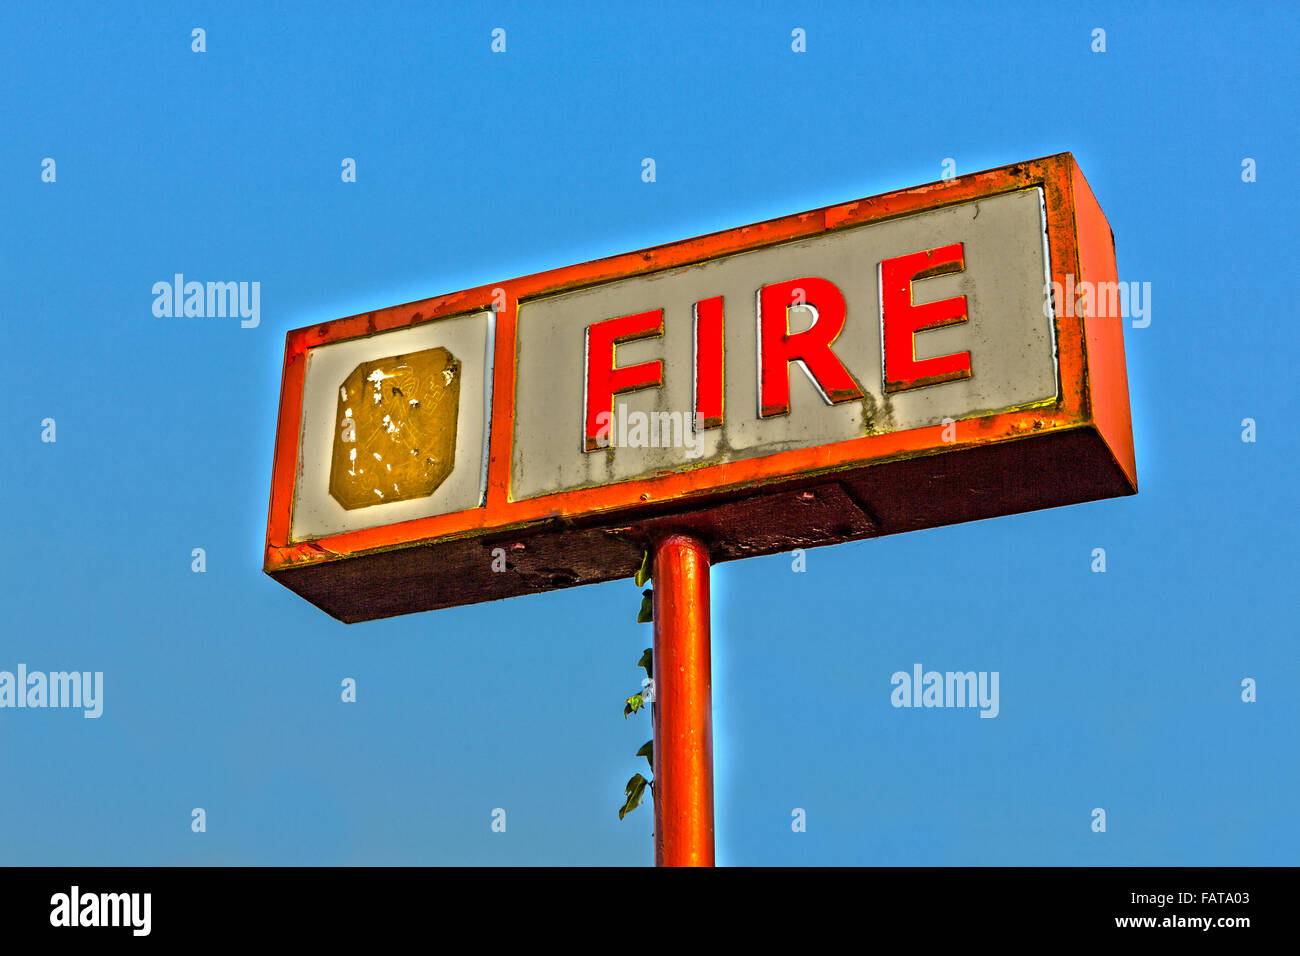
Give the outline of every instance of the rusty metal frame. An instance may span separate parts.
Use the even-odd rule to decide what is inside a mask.
[[[1064,153],[646,249],[330,321],[287,333],[268,519],[264,570],[342,619],[359,620],[381,615],[347,610],[353,598],[344,594],[332,608],[320,585],[296,586],[308,579],[302,572],[364,555],[457,540],[511,541],[515,551],[532,536],[580,526],[626,534],[632,542],[650,540],[641,518],[704,509],[713,502],[873,468],[891,462],[993,446],[1035,436],[1086,430],[1101,440],[1117,472],[1076,500],[1137,492],[1121,322],[1118,317],[1087,317],[1057,306],[1055,328],[1060,390],[1054,406],[1012,410],[971,420],[953,442],[943,443],[940,425],[878,435],[514,501],[510,489],[517,353],[516,335],[519,304],[532,299],[668,269],[1022,189],[1041,186],[1045,201],[1051,281],[1116,281],[1113,239],[1108,223],[1071,154]],[[289,539],[298,459],[305,371],[309,349],[323,345],[492,308],[497,303],[486,498],[482,507],[302,541]],[[632,573],[617,567],[547,586],[585,583]],[[878,528],[832,536],[826,543],[903,529]],[[414,608],[465,603],[445,596]],[[528,585],[491,597],[547,588]],[[758,553],[739,547],[721,558]]]

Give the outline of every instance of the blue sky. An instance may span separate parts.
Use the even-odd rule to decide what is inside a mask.
[[[1300,668],[1294,614],[1295,330],[1288,258],[1295,206],[1298,14],[1282,5],[1109,5],[973,12],[969,5],[829,4],[478,4],[341,4],[311,13],[292,4],[6,5],[0,19],[5,137],[0,138],[0,311],[5,335],[4,600],[0,669],[104,671],[104,716],[92,721],[66,710],[0,710],[0,864],[649,864],[651,808],[615,815],[649,720],[621,716],[651,630],[634,622],[640,593],[630,580],[354,626],[338,624],[260,572],[284,332],[307,324],[934,180],[949,156],[961,174],[1069,149],[1080,163],[1116,234],[1120,279],[1152,283],[1151,326],[1125,332],[1140,485],[1139,496],[809,551],[806,574],[780,554],[713,570],[718,862],[730,864],[1296,864]],[[175,274],[261,282],[261,323],[154,318],[150,288]],[[889,675],[912,667],[1000,672],[1001,714],[891,708]],[[340,183],[341,158],[357,159],[358,182]],[[342,678],[356,678],[358,702],[340,702]],[[192,548],[206,548],[207,573],[191,573]],[[1091,832],[1092,808],[1107,809],[1107,833]],[[1094,547],[1107,549],[1107,573],[1089,570]],[[205,28],[207,52],[191,52],[191,28]],[[507,30],[507,53],[489,51],[495,27]],[[1258,681],[1258,702],[1240,700],[1244,677]],[[1257,419],[1258,441],[1240,440],[1244,417]],[[792,29],[806,30],[807,53],[790,51]],[[207,832],[191,832],[192,808],[205,808]],[[807,811],[807,832],[791,832],[792,809]],[[56,182],[41,182],[42,158],[56,159]],[[45,417],[57,420],[57,442],[40,441]],[[640,180],[645,156],[656,159],[657,182]],[[508,811],[505,834],[489,827],[496,807]],[[1257,182],[1242,182],[1243,158],[1257,161]],[[1106,29],[1106,52],[1090,50],[1095,27]]]

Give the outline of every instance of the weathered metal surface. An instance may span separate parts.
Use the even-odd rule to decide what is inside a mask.
[[[1070,311],[1043,312],[1045,282],[1116,280],[1111,230],[1070,155],[1063,154],[297,330],[288,336],[267,539],[266,572],[340,619],[354,621],[631,576],[653,536],[680,529],[703,537],[714,562],[1136,492],[1120,319]],[[443,346],[463,362],[456,466],[429,497],[348,511],[327,497],[328,453],[334,430],[338,381],[363,360]],[[845,297],[844,325],[830,346],[864,397],[821,391],[781,353],[768,376],[789,372],[789,411],[781,415],[779,387],[760,405],[761,287],[828,274]],[[645,409],[697,409],[705,454],[690,460],[652,448],[585,449],[583,382],[595,382]],[[610,344],[610,371],[662,363],[659,388],[650,368],[631,375],[632,391],[584,375],[584,338],[594,323],[659,310],[663,325]],[[881,323],[862,297],[887,291],[919,263],[898,260],[920,253],[931,254],[911,276],[912,303],[892,293],[916,352],[887,368]],[[1026,337],[1003,339],[987,308],[996,301],[1014,308]],[[312,383],[331,349],[350,350],[330,374],[324,414]],[[549,329],[570,344],[555,350],[551,370],[532,362]],[[837,238],[864,243],[857,268],[829,252]],[[725,359],[720,377],[681,375],[681,364]],[[984,219],[1014,234],[1008,244],[988,246],[978,231]],[[564,450],[531,445],[527,423],[563,440]],[[811,320],[791,301],[784,346]],[[695,285],[648,302],[628,289],[676,290],[682,281]],[[914,230],[906,240],[867,247],[895,229]],[[564,317],[560,300],[600,306]],[[1030,310],[1031,273],[1038,269],[1038,294]],[[463,467],[458,456],[477,446],[476,460]],[[1032,239],[1021,233],[1037,205]],[[1000,386],[990,381],[1001,362],[1007,371]],[[745,271],[762,256],[773,266]],[[784,251],[808,257],[786,265]],[[959,269],[949,247],[961,243]]]
[[[377,335],[333,339],[327,334],[319,334],[320,343],[303,353],[296,434],[277,436],[278,450],[296,438],[297,451],[290,491],[292,506],[286,546],[293,547],[340,534],[479,507],[485,499],[485,442],[490,396],[494,320],[491,312],[482,311]]]
[[[511,497],[522,499],[685,469],[896,432],[1054,402],[1058,393],[1052,317],[1043,310],[1046,273],[1042,190],[1030,188],[732,256],[691,267],[606,283],[586,290],[525,301],[519,308]],[[932,387],[886,390],[882,365],[879,264],[897,255],[957,241],[965,245],[966,269],[916,281],[910,290],[920,303],[964,302],[974,320],[915,334],[916,357],[935,361],[954,353],[972,355],[977,374]],[[584,357],[590,367],[608,366],[608,354],[584,349],[584,332],[606,319],[649,314],[660,331],[617,346],[620,375],[653,365],[656,386],[615,393],[614,408],[626,410],[614,433],[627,432],[626,419],[660,426],[648,448],[635,440],[593,454],[579,440],[584,404]],[[690,434],[694,404],[694,304],[720,295],[725,333],[725,416],[718,427]],[[808,355],[830,355],[820,377],[826,396],[801,363],[779,359],[760,369],[759,326],[785,333],[787,317],[779,313],[790,295],[779,280],[817,309],[817,327],[837,319],[841,329],[828,350],[809,350]],[[786,308],[790,330],[798,332],[814,324],[808,305]],[[771,406],[760,411],[760,383],[766,374]],[[591,399],[589,412],[611,411]]]
[[[444,347],[362,363],[340,384],[330,474],[330,494],[347,510],[430,496],[450,474],[454,463],[460,383],[460,364]]]

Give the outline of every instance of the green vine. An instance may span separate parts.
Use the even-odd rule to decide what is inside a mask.
[[[653,782],[639,773],[635,773],[625,787],[625,802],[618,812],[620,820],[640,805],[648,788],[653,792]],[[642,590],[642,599],[637,618],[637,623],[653,623],[653,591],[651,587]],[[636,587],[641,588],[651,582],[652,574],[650,551],[643,552],[642,563],[635,576]],[[624,719],[646,707],[645,683],[642,691],[625,699]],[[636,665],[644,668],[649,682],[648,688],[653,690],[653,648],[646,648]],[[644,756],[653,771],[653,737],[637,751],[636,756]]]

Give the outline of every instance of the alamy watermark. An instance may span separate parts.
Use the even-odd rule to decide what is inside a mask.
[[[0,708],[82,708],[84,718],[99,718],[103,711],[103,672],[28,672],[26,664],[19,663],[15,672],[0,669]]]
[[[51,898],[50,924],[54,927],[129,927],[135,937],[148,936],[151,931],[151,893],[104,893],[82,892],[79,886],[73,884],[68,893],[56,893]]]
[[[1132,328],[1147,328],[1151,321],[1151,282],[1130,281],[1076,282],[1073,274],[1066,274],[1064,283],[1053,281],[1046,285],[1044,291],[1046,299],[1043,313],[1050,318],[1058,309],[1065,317],[1132,318]]]
[[[184,275],[177,273],[172,280],[155,282],[152,287],[154,316],[162,318],[181,317],[210,318],[240,317],[242,328],[256,328],[260,322],[260,281],[205,282],[185,281]]]
[[[683,448],[688,459],[697,459],[703,454],[703,440],[696,431],[693,413],[676,411],[628,411],[626,404],[619,404],[616,412],[600,412],[595,419],[598,429],[595,438],[597,448]]]
[[[951,672],[923,671],[921,663],[914,663],[912,672],[898,671],[891,676],[891,703],[894,708],[915,707],[936,708],[979,707],[981,718],[996,718],[999,713],[999,672]]]

